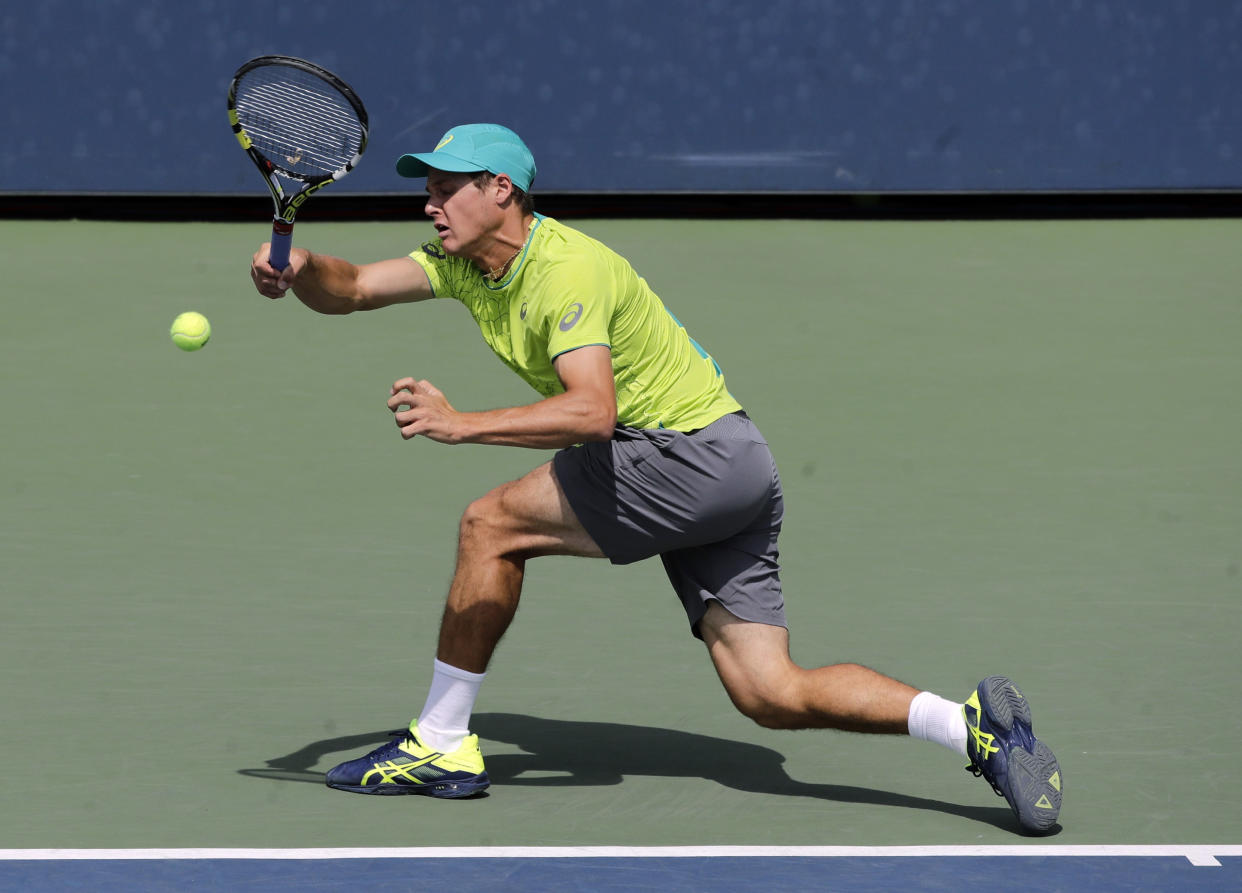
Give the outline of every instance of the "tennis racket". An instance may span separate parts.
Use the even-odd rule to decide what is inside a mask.
[[[302,59],[267,54],[247,61],[235,73],[228,92],[229,117],[237,140],[261,172],[272,195],[275,210],[269,264],[278,271],[288,265],[294,221],[299,208],[312,194],[349,173],[359,161],[368,141],[368,116],[360,99],[347,84],[331,72]]]

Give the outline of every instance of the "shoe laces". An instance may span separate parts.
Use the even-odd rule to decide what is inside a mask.
[[[400,740],[409,735],[408,730],[397,730],[386,733],[390,740],[385,743],[378,746],[363,758],[370,760],[376,758],[390,750],[399,744]]]
[[[964,770],[970,772],[975,778],[984,777],[998,796],[1005,797],[1004,792],[995,780],[987,775],[982,768],[978,766],[972,761],[971,765],[966,766]]]

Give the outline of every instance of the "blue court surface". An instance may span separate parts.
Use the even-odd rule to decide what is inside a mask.
[[[612,847],[227,850],[0,850],[0,890],[195,891],[367,890],[372,891],[514,891],[518,893],[555,893],[575,891],[766,891],[848,890],[852,891],[991,889],[1014,891],[1242,891],[1242,846],[1013,846],[961,847]]]

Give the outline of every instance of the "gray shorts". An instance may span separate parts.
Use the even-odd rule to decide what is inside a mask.
[[[691,434],[665,429],[639,429],[617,426],[613,439],[560,450],[552,459],[556,476],[581,524],[614,564],[627,564],[660,554],[668,576],[682,602],[694,635],[701,637],[698,626],[712,598],[740,619],[786,627],[779,571],[777,542],[783,518],[783,497],[777,468],[762,434],[745,414],[737,411]]]

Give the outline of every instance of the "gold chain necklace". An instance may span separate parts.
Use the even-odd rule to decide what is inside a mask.
[[[523,244],[503,263],[499,266],[489,270],[485,277],[492,281],[498,281],[512,262],[517,258],[525,244]]]

